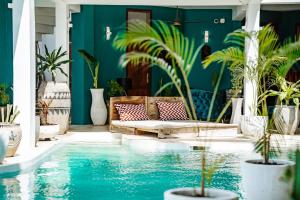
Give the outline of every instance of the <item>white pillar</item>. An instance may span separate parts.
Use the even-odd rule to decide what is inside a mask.
[[[252,37],[251,39],[246,39],[245,50],[246,62],[249,69],[244,69],[247,70],[253,70],[256,68],[258,59],[258,49],[259,45],[257,37],[257,34],[259,30],[260,26],[260,0],[249,0],[246,13],[246,31],[251,33]],[[257,84],[256,80],[253,80],[256,78],[249,79],[249,77],[245,76],[244,85],[244,114],[247,115],[257,115]]]
[[[56,22],[55,29],[55,45],[56,49],[57,49],[62,46],[62,51],[67,51],[67,56],[63,59],[69,58],[69,30],[68,26],[69,22],[69,5],[67,4],[62,0],[56,0],[55,3],[55,18],[56,16],[55,24]],[[58,71],[56,81],[61,82],[68,82],[69,78],[64,75]],[[65,64],[67,65],[62,66],[65,73],[69,75],[69,64]]]
[[[17,105],[20,111],[20,115],[17,120],[21,124],[22,132],[22,138],[20,148],[24,154],[29,150],[34,147],[35,135],[35,79],[36,75],[35,58],[35,11],[34,0],[13,0],[13,70],[13,84],[14,104]]]

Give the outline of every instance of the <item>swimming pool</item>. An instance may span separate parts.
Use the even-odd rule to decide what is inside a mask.
[[[33,199],[37,200],[48,199],[66,199],[83,200],[87,199],[91,200],[95,199],[106,200],[162,200],[164,191],[172,188],[188,186],[198,186],[200,178],[200,155],[199,151],[190,151],[186,150],[145,152],[132,149],[125,145],[106,145],[84,144],[69,144],[60,148],[56,151],[41,165],[30,172],[8,177],[0,177],[0,199]],[[240,168],[239,170],[240,161],[243,157],[242,153],[226,153],[226,161],[220,170],[214,175],[212,187],[225,189],[237,192],[242,197],[243,195],[241,187]],[[210,153],[208,157],[211,159],[217,158],[216,154]]]

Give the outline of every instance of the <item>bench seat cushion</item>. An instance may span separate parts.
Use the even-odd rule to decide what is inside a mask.
[[[193,128],[197,127],[202,128],[216,128],[214,129],[221,128],[235,128],[239,127],[235,124],[227,124],[219,123],[207,122],[188,120],[165,121],[156,120],[136,121],[130,121],[112,120],[111,125],[115,126],[133,128],[141,129],[146,130],[170,129],[187,128]]]

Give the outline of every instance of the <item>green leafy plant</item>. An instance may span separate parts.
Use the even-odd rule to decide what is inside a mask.
[[[85,61],[88,65],[93,81],[93,88],[97,89],[98,87],[99,89],[98,85],[99,69],[100,64],[98,60],[93,56],[86,51],[82,49],[78,50],[79,54],[83,57]]]
[[[159,90],[162,91],[172,85],[175,87],[178,93],[182,98],[184,102],[188,116],[191,119],[197,120],[197,116],[195,110],[191,93],[190,85],[188,81],[188,78],[196,59],[199,55],[202,45],[195,47],[195,42],[186,37],[175,27],[167,24],[161,21],[155,21],[152,27],[140,21],[134,21],[133,23],[129,23],[128,31],[120,31],[115,38],[113,44],[115,48],[125,53],[120,57],[120,64],[125,68],[129,63],[138,67],[142,62],[151,63],[151,67],[157,67],[164,71],[172,81],[161,86]],[[205,182],[210,181],[213,173],[217,168],[215,164],[211,170],[206,164],[206,152],[205,148],[202,152],[202,163],[201,190],[200,196],[205,196]],[[139,49],[139,51],[135,51],[125,52],[129,47],[132,49]]]
[[[107,89],[108,87],[107,91],[108,99],[111,97],[120,96],[127,94],[126,93],[123,87],[115,80],[111,80],[107,82]]]
[[[295,63],[299,61],[300,55],[300,41],[299,39],[293,42],[289,40],[280,45],[278,36],[271,25],[267,25],[259,31],[255,33],[250,33],[242,30],[238,30],[228,34],[224,41],[229,46],[223,50],[217,51],[210,55],[203,63],[204,67],[208,67],[211,63],[215,62],[221,64],[225,64],[235,76],[235,82],[242,82],[244,78],[246,78],[256,83],[258,91],[258,103],[254,109],[260,116],[268,116],[267,98],[267,94],[270,89],[270,83],[274,78],[279,76],[284,78]],[[280,152],[279,145],[271,146],[271,135],[278,132],[274,131],[273,119],[270,119],[266,130],[262,137],[257,141],[255,150],[263,155],[263,163],[268,164],[270,160],[270,156],[275,155]],[[253,38],[257,38],[259,43],[258,56],[257,62],[249,62],[246,60],[245,45],[245,40],[253,40]],[[229,103],[225,106],[229,107]]]
[[[164,89],[172,85],[174,85],[180,96],[184,99],[184,103],[189,117],[191,119],[197,119],[197,118],[193,102],[188,77],[194,64],[196,59],[199,55],[202,45],[196,48],[194,40],[191,40],[186,37],[174,26],[169,26],[165,23],[161,21],[155,21],[152,27],[140,21],[132,21],[128,26],[128,32],[125,30],[118,33],[114,40],[113,44],[115,48],[123,52],[129,47],[134,50],[138,48],[142,51],[131,51],[126,53],[121,56],[120,64],[125,68],[129,63],[137,66],[141,63],[151,63],[151,66],[158,67],[166,73],[172,81],[159,88]],[[182,87],[185,87],[186,97],[184,93]]]
[[[162,87],[166,84],[163,83],[163,79],[160,79],[159,83],[159,87],[160,89],[156,92],[154,96],[172,96],[173,84],[169,84],[168,87]]]
[[[8,104],[10,100],[8,92],[8,86],[5,84],[0,84],[0,106],[4,106]]]
[[[300,80],[299,80],[295,83],[287,81],[286,79],[280,76],[277,76],[275,83],[272,85],[276,86],[279,85],[279,91],[276,91],[271,89],[265,92],[265,95],[262,95],[267,97],[272,96],[277,96],[281,105],[283,104],[289,106],[291,102],[291,101],[297,106],[299,106],[300,90]]]
[[[279,44],[279,37],[271,25],[267,25],[261,30],[256,33],[251,33],[241,30],[234,31],[226,36],[224,43],[230,46],[222,50],[217,51],[210,55],[203,63],[205,68],[214,62],[226,65],[234,75],[235,79],[234,82],[241,83],[245,77],[256,82],[258,87],[258,96],[260,100],[256,108],[259,114],[263,116],[268,116],[267,101],[265,93],[269,88],[269,81],[274,75],[278,75],[282,77],[286,76],[288,72],[295,63],[299,61],[300,57],[300,39],[293,42],[289,40],[282,45]],[[252,66],[247,65],[247,62],[244,50],[245,50],[245,39],[251,40],[256,36],[259,42],[258,57],[258,61],[255,68]]]
[[[64,71],[61,66],[65,64],[67,64],[71,62],[71,60],[67,59],[62,59],[67,55],[67,51],[62,52],[62,47],[58,47],[60,48],[57,50],[55,49],[51,52],[50,53],[46,45],[44,46],[45,50],[45,54],[44,56],[39,53],[36,54],[37,58],[38,74],[42,74],[47,70],[49,70],[52,76],[52,81],[55,81],[56,77],[57,70],[58,70],[64,75],[67,77],[68,76]]]
[[[17,106],[14,107],[13,105],[9,104],[7,104],[6,107],[2,107],[0,110],[1,111],[0,120],[0,124],[14,124],[16,118],[20,113],[20,111],[19,111]]]

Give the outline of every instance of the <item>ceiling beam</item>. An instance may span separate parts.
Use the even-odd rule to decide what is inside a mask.
[[[262,0],[261,3],[262,4],[299,4],[299,0]]]
[[[184,0],[180,1],[176,0],[165,0],[161,1],[155,0],[65,0],[66,3],[71,4],[83,4],[104,5],[141,5],[162,6],[233,6],[242,5],[242,1],[240,0],[188,0]]]

